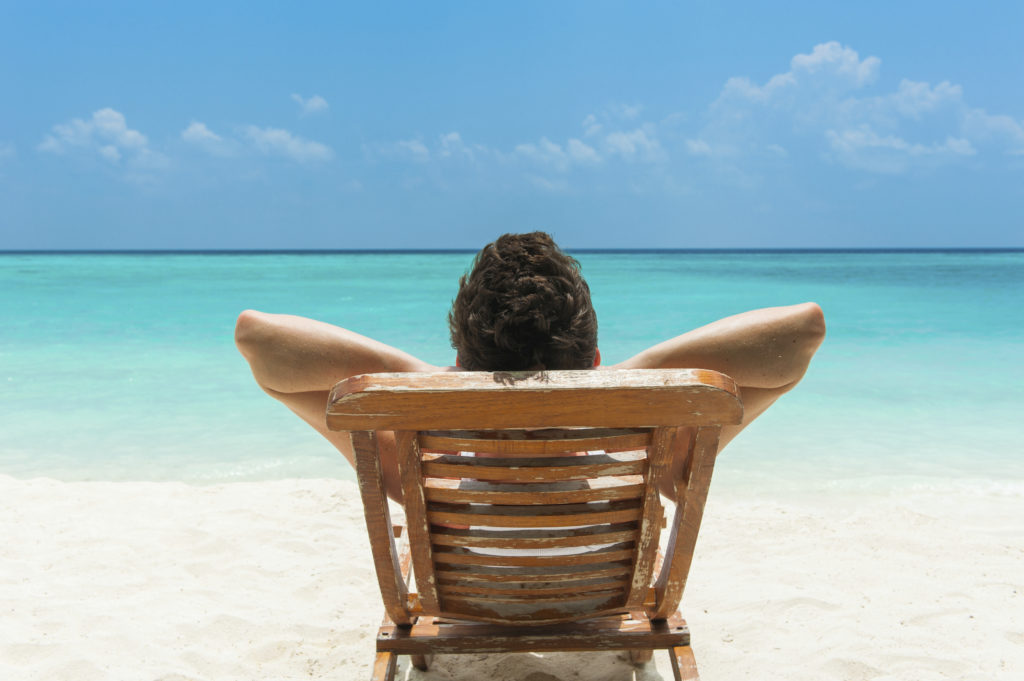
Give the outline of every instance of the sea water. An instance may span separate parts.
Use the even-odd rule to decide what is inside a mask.
[[[0,254],[0,474],[68,480],[175,480],[198,483],[297,477],[354,477],[341,455],[294,415],[259,390],[233,343],[234,318],[245,308],[308,316],[350,328],[444,366],[454,361],[444,318],[472,253],[172,254]],[[599,317],[599,342],[606,365],[619,361],[655,343],[730,314],[761,307],[816,301],[825,310],[829,334],[803,381],[723,451],[715,484],[740,491],[756,489],[846,491],[883,488],[971,488],[987,494],[1022,494],[1024,477],[1024,251],[822,252],[578,252]]]

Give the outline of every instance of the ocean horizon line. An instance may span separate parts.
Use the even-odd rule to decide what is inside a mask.
[[[199,255],[221,256],[242,255],[359,255],[475,254],[478,248],[400,248],[396,249],[376,248],[341,249],[226,249],[0,249],[0,256],[41,255]],[[592,248],[565,247],[566,252],[585,254],[761,254],[866,254],[961,253],[994,254],[1024,252],[1023,247],[793,247],[771,248]]]

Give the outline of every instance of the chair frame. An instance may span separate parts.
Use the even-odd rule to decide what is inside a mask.
[[[386,614],[378,633],[373,680],[394,679],[398,655],[410,655],[415,666],[424,670],[434,653],[483,653],[529,651],[629,650],[633,662],[645,663],[656,649],[669,649],[675,679],[697,679],[687,624],[677,611],[687,580],[723,426],[739,424],[744,413],[735,383],[725,375],[708,370],[668,369],[529,372],[450,372],[359,375],[338,383],[331,392],[326,417],[329,429],[351,432],[358,480],[376,572]],[[435,548],[457,551],[463,534],[484,542],[488,531],[447,529],[445,518],[468,523],[467,504],[496,497],[527,506],[527,512],[572,514],[577,507],[609,509],[608,520],[590,520],[608,543],[615,535],[615,495],[623,489],[636,500],[639,516],[633,515],[628,577],[607,601],[574,606],[588,594],[543,599],[529,594],[501,597],[538,608],[527,615],[503,613],[481,597],[453,592],[435,572]],[[541,485],[490,485],[485,493],[466,488],[465,480],[478,476],[518,483],[557,478],[575,481],[595,474],[641,473],[638,485],[565,491],[553,503]],[[385,489],[379,432],[394,431],[408,532],[393,524]],[[567,536],[589,530],[515,531],[502,536],[526,537],[501,541],[510,546],[579,542]],[[597,449],[612,452],[631,447],[647,452],[641,466],[606,457],[557,458],[559,453]],[[430,449],[463,451],[543,457],[534,470],[524,460],[505,458],[491,461],[423,452]],[[532,519],[486,516],[506,528],[531,527]],[[667,533],[659,489],[676,504]],[[452,502],[453,513],[438,515],[439,502]],[[480,512],[511,508],[491,500]],[[570,514],[564,526],[571,528],[580,516]],[[415,577],[417,592],[410,591],[410,571]],[[427,474],[435,476],[431,487],[425,484]],[[449,476],[464,482],[447,484]],[[435,541],[457,545],[435,547]]]

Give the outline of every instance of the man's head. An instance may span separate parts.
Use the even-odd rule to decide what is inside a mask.
[[[505,234],[483,248],[476,256],[471,271],[460,279],[459,290],[448,318],[452,343],[457,352],[460,366],[468,370],[489,371],[584,369],[594,367],[597,350],[597,323],[588,286],[580,273],[579,262],[561,251],[547,233],[535,232],[527,234]]]

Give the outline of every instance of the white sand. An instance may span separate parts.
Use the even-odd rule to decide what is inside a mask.
[[[375,631],[381,612],[355,486],[349,482],[304,480],[197,487],[174,483],[68,483],[0,477],[0,680],[123,679],[368,679]],[[684,606],[702,679],[902,679],[1023,679],[1024,670],[1024,498],[1019,493],[983,494],[967,490],[811,501],[748,500],[713,489]],[[438,657],[430,674],[410,670],[404,657],[400,678],[548,681],[552,679],[672,679],[661,653],[641,671],[633,668],[617,653]]]

